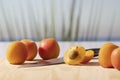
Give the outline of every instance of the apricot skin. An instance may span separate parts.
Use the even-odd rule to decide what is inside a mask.
[[[6,57],[9,63],[14,64],[20,64],[24,63],[25,59],[26,61],[27,55],[27,51],[26,47],[22,42],[18,41],[14,41],[9,44],[7,49],[6,50]]]
[[[27,49],[28,53],[27,59],[25,60],[32,60],[36,57],[37,53],[37,46],[35,42],[31,40],[27,39],[20,40],[22,41],[20,42],[24,43]]]
[[[99,54],[98,59],[99,63],[102,67],[107,68],[112,68],[113,67],[111,61],[111,57],[112,51],[118,47],[119,46],[117,46],[114,44],[110,42],[105,43],[102,47],[101,46],[98,56]]]
[[[41,40],[39,45],[38,50],[40,57],[44,60],[46,60],[56,58],[59,56],[60,48],[58,43],[55,39],[51,38],[49,38]]]
[[[84,60],[80,63],[85,64],[89,62],[94,56],[94,51],[90,50],[86,51]]]
[[[111,56],[111,60],[113,67],[117,69],[118,70],[120,70],[120,47],[114,50],[113,51]]]

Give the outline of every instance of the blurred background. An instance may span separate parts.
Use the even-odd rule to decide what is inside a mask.
[[[37,41],[38,41],[45,38],[52,37],[60,41],[120,41],[120,0],[0,0],[0,41],[8,41],[24,39],[24,38],[31,39]]]

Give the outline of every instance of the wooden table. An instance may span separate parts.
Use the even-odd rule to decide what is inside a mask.
[[[0,46],[0,54],[2,54],[2,56],[0,58],[0,80],[119,80],[120,78],[120,71],[117,70],[113,68],[104,68],[99,65],[98,60],[99,59],[93,59],[87,64],[81,64],[77,66],[73,66],[62,63],[63,64],[47,65],[48,64],[44,61],[40,60],[39,56],[35,57],[38,58],[33,61],[26,61],[25,64],[21,65],[13,65],[9,64],[5,57],[5,50],[9,42],[7,43],[0,43],[0,45],[4,45],[2,46]],[[69,47],[75,45],[82,45],[87,48],[99,47],[106,42],[59,42],[61,50],[59,58],[63,57],[64,51]],[[118,45],[120,44],[120,42],[113,42]],[[43,65],[44,64],[46,65]]]

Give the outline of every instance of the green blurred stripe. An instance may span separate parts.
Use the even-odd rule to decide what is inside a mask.
[[[66,39],[66,40],[70,41],[71,39],[72,34],[71,36],[72,33],[72,25],[73,27],[72,23],[73,25],[73,20],[74,14],[75,4],[76,0],[72,0],[72,3],[70,13],[70,22],[68,32]]]
[[[75,33],[75,39],[73,40],[77,41],[79,37],[79,32],[80,26],[81,16],[83,3],[83,0],[80,1],[79,13],[77,18],[77,22],[75,23],[77,23]]]
[[[52,26],[51,24],[52,30],[52,37],[55,38],[56,37],[55,34],[56,36],[55,31],[55,26],[54,13],[54,6],[55,8],[54,4],[56,4],[54,2],[56,1],[52,0],[51,3],[51,10],[52,22]]]
[[[92,19],[91,19],[93,15],[93,10],[94,2],[96,1],[93,0],[91,4],[89,17],[88,20],[87,30],[86,33],[87,31],[86,39],[88,42],[89,38],[90,31],[91,25]]]
[[[47,36],[48,31],[47,26],[47,18],[46,11],[46,7],[43,5],[45,5],[45,1],[43,0],[42,3],[44,4],[42,4],[44,12],[44,38],[48,37]]]
[[[103,12],[104,0],[101,0],[101,4],[99,12],[98,20],[97,21],[96,29],[95,32],[96,30],[95,35],[95,40],[96,42],[99,37],[97,36],[99,36],[99,32],[101,20],[102,12]]]

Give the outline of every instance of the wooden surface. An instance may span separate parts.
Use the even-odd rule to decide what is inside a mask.
[[[73,66],[62,63],[63,64],[47,65],[40,65],[45,63],[39,63],[40,60],[39,59],[29,62],[31,61],[29,61],[22,65],[13,65],[9,64],[5,58],[1,58],[3,59],[0,59],[0,80],[119,80],[120,78],[120,71],[117,70],[113,68],[102,68],[98,63],[98,59],[94,59],[89,62],[88,64],[82,65],[82,64],[77,66]]]

